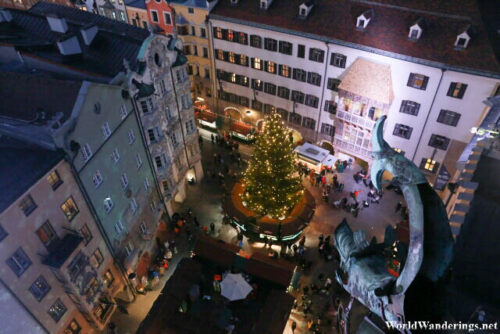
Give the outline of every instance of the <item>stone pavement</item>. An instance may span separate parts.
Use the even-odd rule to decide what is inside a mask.
[[[323,316],[327,310],[333,315],[332,303],[335,298],[339,297],[345,307],[350,297],[335,281],[334,273],[338,266],[336,261],[327,262],[320,258],[318,250],[318,238],[319,234],[332,235],[336,227],[345,216],[354,231],[364,228],[368,240],[375,235],[379,242],[383,240],[384,230],[388,223],[394,225],[400,220],[394,211],[398,201],[402,201],[403,197],[391,191],[386,191],[379,204],[371,204],[369,208],[362,209],[356,218],[347,212],[333,207],[330,202],[343,197],[349,197],[349,191],[361,190],[358,200],[366,199],[367,189],[362,182],[356,184],[352,176],[360,168],[356,165],[337,176],[340,182],[345,184],[344,193],[331,193],[329,203],[325,203],[321,197],[323,188],[311,186],[308,178],[303,177],[303,183],[311,192],[316,200],[316,212],[309,225],[304,231],[306,238],[306,249],[305,256],[308,261],[312,261],[313,265],[309,271],[303,274],[299,282],[300,289],[292,294],[297,298],[298,307],[292,311],[289,322],[296,321],[297,327],[295,334],[308,333],[307,322],[312,316],[315,321],[319,315]],[[213,153],[220,153],[225,161],[234,172],[239,170],[236,164],[231,162],[226,149],[211,143],[210,132],[201,129],[200,133],[204,139],[202,147],[203,167],[205,171],[205,180],[188,186],[187,199],[175,208],[178,213],[191,209],[201,225],[209,226],[213,221],[216,230],[210,234],[227,242],[237,243],[237,233],[231,226],[222,224],[223,211],[221,203],[226,190],[216,177],[212,178],[212,172],[220,170],[221,166],[214,164]],[[186,236],[182,233],[176,238],[179,252],[174,258],[165,276],[161,278],[159,286],[145,295],[138,295],[136,301],[127,305],[128,315],[116,311],[111,320],[117,325],[120,333],[134,333],[145,316],[181,258],[190,254]],[[333,283],[328,295],[318,294],[312,296],[312,312],[305,317],[302,306],[302,287],[317,281],[317,277],[321,273],[332,279]],[[361,304],[355,303],[351,311],[352,327],[356,328],[356,323],[368,312]],[[243,249],[248,252],[267,252],[262,243],[249,243],[244,237]],[[321,333],[336,333],[335,322],[329,322],[323,318]],[[240,151],[244,159],[249,158],[253,149],[249,146],[240,144]],[[285,333],[292,333],[290,326],[286,326]],[[279,246],[272,246],[275,250],[279,251]],[[328,174],[329,181],[333,174]]]

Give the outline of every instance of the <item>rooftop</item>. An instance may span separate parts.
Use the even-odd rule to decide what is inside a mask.
[[[70,116],[77,97],[79,93],[82,83],[81,81],[72,81],[57,79],[51,76],[34,73],[10,72],[4,72],[0,71],[0,117],[5,117],[25,121],[31,124],[37,124],[41,125],[57,118],[62,125]]]
[[[85,11],[45,2],[38,2],[29,11],[9,10],[12,15],[12,19],[9,23],[5,21],[0,23],[0,43],[13,46],[22,53],[32,55],[53,62],[79,70],[79,71],[108,79],[125,70],[123,60],[128,60],[132,69],[137,67],[137,56],[143,42],[150,34],[147,30],[91,13]],[[63,55],[58,48],[57,42],[65,40],[72,37],[76,37],[82,53],[70,55]],[[46,16],[56,16],[65,19],[68,28],[65,34],[52,31],[47,20]],[[83,39],[80,29],[90,27],[96,26],[99,30],[88,46]]]
[[[207,7],[208,2],[212,2],[214,0],[208,0],[210,1],[204,0],[170,0],[170,5],[182,5],[188,7],[194,7],[204,9],[208,9],[208,5]]]
[[[19,141],[0,135],[0,213],[5,210],[21,196],[42,177],[64,158],[62,153],[43,149],[37,146],[25,144]]]
[[[298,17],[298,9],[303,0],[274,0],[267,10],[260,10],[257,1],[241,1],[236,5],[231,5],[229,0],[221,0],[209,16],[213,18],[278,30],[357,48],[362,48],[374,52],[421,63],[431,62],[433,66],[451,68],[466,72],[481,72],[489,75],[500,76],[500,65],[481,21],[481,17],[476,0],[461,1],[460,6],[445,0],[428,1],[424,0],[407,1],[401,0],[316,0],[312,11],[305,20]],[[467,48],[462,50],[455,50],[454,45],[457,35],[463,32],[470,23],[477,28],[477,35],[473,37]],[[420,39],[414,42],[408,38],[409,29],[419,18],[425,18],[426,25]],[[356,18],[369,9],[374,9],[374,16],[363,31],[356,28]]]
[[[124,1],[126,6],[129,7],[144,9],[146,9],[145,0],[126,0]]]

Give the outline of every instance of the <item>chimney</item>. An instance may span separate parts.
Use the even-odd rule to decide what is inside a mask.
[[[94,25],[88,25],[81,28],[80,31],[81,34],[85,45],[90,46],[96,36],[98,32],[98,28],[97,25],[93,24]]]
[[[63,33],[63,34],[67,32],[68,31],[68,27],[65,19],[59,17],[55,15],[47,15],[46,18],[50,27],[53,32]]]
[[[80,44],[77,37],[73,35],[61,40],[57,42],[57,45],[59,50],[62,55],[71,55],[80,54],[82,51]]]

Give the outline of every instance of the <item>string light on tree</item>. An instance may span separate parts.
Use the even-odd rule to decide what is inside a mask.
[[[247,207],[253,211],[261,215],[267,215],[273,218],[284,218],[297,203],[303,195],[303,188],[295,166],[295,155],[292,144],[289,139],[289,131],[284,125],[279,114],[275,113],[265,119],[265,127],[262,133],[257,139],[252,158],[244,175],[243,180],[245,187],[245,191],[241,196]]]

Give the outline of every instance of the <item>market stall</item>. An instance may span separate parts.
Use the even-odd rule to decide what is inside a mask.
[[[252,142],[255,138],[254,133],[255,131],[253,127],[242,122],[237,121],[233,121],[230,128],[230,132],[233,139],[237,139],[247,143]]]
[[[295,153],[296,151],[299,163],[305,164],[311,169],[319,173],[323,168],[330,169],[334,169],[337,158],[330,154],[329,151],[318,146],[308,143],[304,143],[304,144],[295,148]]]
[[[216,123],[217,115],[209,111],[201,111],[198,116],[199,124],[205,128],[210,129],[208,130],[216,131],[217,129]]]

